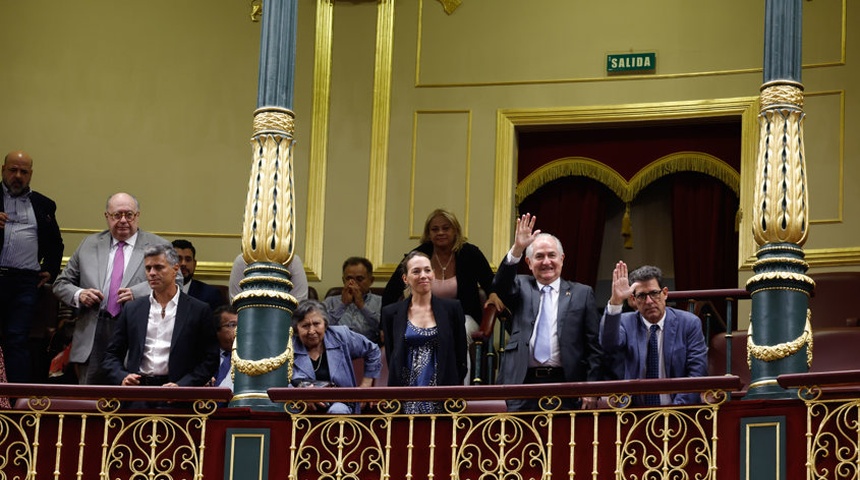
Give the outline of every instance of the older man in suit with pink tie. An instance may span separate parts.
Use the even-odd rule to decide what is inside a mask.
[[[114,321],[121,311],[122,305],[133,299],[148,296],[151,290],[146,280],[143,267],[144,249],[149,246],[170,243],[158,236],[138,229],[140,206],[136,198],[126,193],[117,193],[108,198],[104,215],[109,229],[85,238],[53,285],[53,293],[63,302],[80,310],[75,327],[69,361],[75,365],[80,384],[100,384],[106,382],[100,369],[105,349],[110,340]]]

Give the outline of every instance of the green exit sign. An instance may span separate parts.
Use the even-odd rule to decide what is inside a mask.
[[[608,74],[631,73],[654,73],[656,70],[656,53],[633,53],[629,54],[607,55],[607,61],[606,68]]]

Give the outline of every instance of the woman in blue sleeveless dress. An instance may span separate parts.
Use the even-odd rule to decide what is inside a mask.
[[[461,385],[466,374],[466,345],[463,309],[458,301],[433,297],[431,290],[434,274],[429,257],[423,253],[414,251],[409,253],[402,263],[404,283],[409,287],[411,294],[401,301],[383,308],[381,319],[389,365],[389,386],[414,386]],[[420,401],[404,403],[402,412],[412,414],[442,412],[442,402]]]

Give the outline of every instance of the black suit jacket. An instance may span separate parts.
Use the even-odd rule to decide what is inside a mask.
[[[35,191],[30,191],[30,200],[36,217],[38,242],[38,258],[41,266],[41,270],[50,273],[52,282],[59,274],[64,246],[56,217],[56,203],[49,198]],[[4,211],[4,198],[0,190],[0,211]],[[0,253],[5,242],[4,235],[0,234]]]
[[[437,385],[462,385],[467,372],[465,326],[465,317],[460,303],[456,300],[431,297],[431,305],[437,325],[439,348],[437,352]],[[383,308],[381,314],[381,322],[384,333],[386,350],[389,367],[388,386],[407,386],[407,380],[404,376],[404,369],[408,367],[408,350],[403,339],[406,329],[408,309],[412,296],[401,301]]]
[[[219,289],[206,283],[192,279],[189,286],[188,295],[204,302],[208,304],[212,310],[227,304],[226,298]]]
[[[180,292],[171,343],[168,365],[168,380],[182,386],[203,386],[213,377],[219,365],[219,347],[209,305]],[[115,322],[113,336],[106,352],[102,366],[110,383],[120,385],[125,377],[130,373],[139,373],[146,337],[150,304],[149,295],[126,303]]]
[[[593,290],[589,287],[578,283],[560,280],[557,323],[561,361],[566,381],[570,382],[602,380],[602,351],[599,341],[599,319],[595,305]],[[502,261],[494,280],[495,291],[513,314],[513,321],[506,324],[511,336],[506,347],[500,371],[500,384],[522,384],[525,378],[531,354],[529,343],[534,327],[540,304],[540,291],[533,275],[516,275],[517,265]]]

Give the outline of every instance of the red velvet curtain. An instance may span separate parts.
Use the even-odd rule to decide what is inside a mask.
[[[735,193],[719,180],[701,173],[685,172],[672,175],[672,223],[674,256],[675,290],[691,290],[729,288],[737,288],[738,238],[735,222],[739,201]]]
[[[597,282],[600,256],[606,219],[606,208],[607,196],[612,194],[605,186],[594,180],[584,177],[565,177],[548,183],[526,198],[519,206],[520,215],[530,213],[537,216],[536,229],[555,235],[562,243],[565,255],[562,278],[579,282],[594,287]]]

